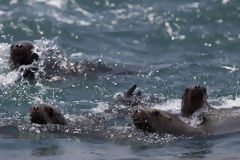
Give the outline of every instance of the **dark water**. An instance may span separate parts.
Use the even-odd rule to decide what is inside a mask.
[[[159,100],[152,107],[178,113],[180,110],[181,96],[185,88],[190,85],[205,85],[208,91],[209,100],[215,108],[230,108],[234,106],[239,106],[240,100],[239,90],[240,80],[239,74],[240,62],[239,56],[240,44],[240,0],[204,0],[196,2],[186,0],[182,1],[151,0],[145,1],[123,0],[119,1],[99,0],[59,0],[0,0],[0,87],[0,116],[3,126],[7,120],[16,125],[11,128],[1,128],[0,156],[4,159],[108,159],[126,160],[151,159],[239,159],[240,135],[236,133],[206,138],[185,138],[168,135],[163,137],[156,135],[146,135],[135,129],[129,116],[122,120],[116,119],[115,129],[108,128],[108,137],[89,135],[78,135],[77,122],[83,118],[87,119],[94,116],[84,116],[81,112],[87,112],[91,114],[103,114],[116,99],[116,94],[125,92],[135,82],[143,92],[144,97],[153,96]],[[33,41],[35,46],[43,50],[53,49],[58,50],[72,62],[87,60],[91,62],[100,62],[108,67],[124,70],[130,70],[131,74],[118,74],[93,73],[85,75],[55,77],[50,80],[44,80],[30,81],[22,78],[17,71],[10,71],[8,66],[9,48],[12,43],[20,40],[28,40]],[[44,103],[53,105],[63,112],[66,118],[75,123],[76,130],[71,130],[68,135],[65,129],[64,134],[48,132],[56,126],[41,126],[29,124],[28,113],[30,105]]]

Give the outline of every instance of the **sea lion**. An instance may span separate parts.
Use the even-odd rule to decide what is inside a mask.
[[[110,115],[116,119],[125,119],[130,116],[131,116],[134,111],[137,108],[135,107],[139,108],[139,106],[142,102],[141,95],[141,91],[138,91],[135,93],[137,86],[135,83],[134,85],[132,85],[130,89],[129,89],[123,94],[118,94],[115,101],[111,104],[109,108],[104,111],[106,113]]]
[[[149,108],[151,105],[156,103],[159,102],[155,97],[146,97],[142,96],[142,91],[138,89],[138,91],[136,91],[137,86],[135,83],[129,90],[122,95],[118,95],[117,98],[117,99],[114,103],[114,104],[118,104],[128,106],[131,108],[137,107],[140,108]]]
[[[29,41],[19,41],[11,45],[10,51],[10,55],[9,64],[11,70],[19,69],[20,66],[25,65],[29,65],[33,63],[34,61],[38,61],[39,59],[39,58],[38,54],[32,52],[34,47],[33,44]],[[35,73],[38,69],[35,67],[30,66],[32,67],[21,68],[20,72],[21,71],[23,75],[23,77],[27,78],[34,79],[35,76],[34,71]]]
[[[32,43],[29,41],[20,41],[11,45],[10,52],[10,58],[9,62],[11,70],[13,70],[17,68],[22,65],[27,65],[32,64],[35,59],[36,61],[40,58],[39,57],[36,53],[32,53],[34,52],[32,51],[34,47]]]
[[[39,104],[41,105],[33,106],[30,109],[30,119],[32,123],[43,124],[49,124],[47,123],[57,124],[66,125],[67,123],[67,122],[63,115],[55,108],[49,105],[45,104]]]
[[[117,100],[113,103],[115,104],[119,104],[127,106],[133,107],[139,104],[141,99],[141,95],[142,95],[141,91],[139,91],[136,93],[133,92],[136,90],[137,86],[135,83],[127,92],[126,91],[122,97],[122,95],[118,95]]]
[[[210,107],[209,103],[207,101],[207,95],[206,88],[202,86],[191,86],[186,88],[184,93],[182,97],[181,112],[183,116],[188,117],[192,116],[193,113],[197,110],[204,107],[205,106]]]
[[[42,78],[51,79],[52,77],[61,75],[78,74],[82,75],[89,72],[107,72],[112,71],[112,68],[110,68],[99,62],[96,64],[85,60],[83,63],[76,62],[74,63],[70,62],[62,53],[57,50],[51,49],[44,51],[38,50],[38,52],[42,52],[41,57],[43,59],[40,59],[39,55],[33,52],[34,46],[32,42],[28,41],[20,41],[11,45],[10,51],[10,55],[9,64],[11,70],[19,69],[21,65],[30,65],[35,61],[39,62],[36,64],[22,68],[19,70],[23,73],[23,77],[34,79],[36,74],[36,72],[38,76]]]
[[[165,134],[165,133],[179,136],[182,135],[187,136],[198,135],[202,134],[200,130],[189,126],[178,118],[177,117],[177,116],[171,113],[164,111],[153,109],[145,109],[141,110],[137,110],[132,116],[133,121],[136,127],[141,130],[154,133]]]

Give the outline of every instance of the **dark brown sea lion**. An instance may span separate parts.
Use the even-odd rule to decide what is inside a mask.
[[[67,123],[67,122],[63,115],[55,108],[49,105],[45,104],[39,104],[41,105],[33,106],[30,109],[30,119],[32,123],[43,124],[49,124],[47,123],[57,124],[66,125]]]
[[[148,132],[164,134],[166,133],[169,134],[178,135],[176,136],[182,135],[186,136],[199,135],[201,134],[200,130],[193,128],[189,126],[178,118],[177,117],[177,116],[168,112],[158,110],[154,109],[146,109],[142,110],[137,110],[132,116],[134,123],[137,128]]]
[[[89,72],[107,72],[112,71],[112,69],[99,62],[97,64],[87,61],[85,61],[82,63],[77,62],[73,63],[67,60],[67,59],[62,53],[57,50],[51,49],[50,49],[46,51],[40,51],[38,52],[43,52],[42,54],[44,58],[42,59],[43,63],[37,63],[33,66],[28,66],[25,68],[21,68],[21,72],[23,73],[23,77],[28,77],[26,78],[34,79],[35,77],[36,71],[40,77],[50,79],[55,76],[74,74],[78,74],[82,75]],[[9,63],[11,70],[14,70],[19,68],[20,66],[25,65],[29,65],[33,63],[34,61],[38,61],[40,60],[39,55],[33,52],[34,46],[30,41],[20,41],[11,45],[10,52],[10,56]]]
[[[207,101],[207,95],[206,88],[202,86],[191,86],[186,88],[184,93],[182,97],[181,112],[183,116],[189,117],[197,110],[205,106],[209,106],[208,102]]]
[[[10,54],[10,58],[9,62],[10,64],[10,68],[13,70],[17,68],[22,65],[27,65],[32,64],[34,60],[38,60],[39,58],[39,56],[37,54],[32,51],[34,47],[32,43],[28,41],[20,41],[11,45]]]

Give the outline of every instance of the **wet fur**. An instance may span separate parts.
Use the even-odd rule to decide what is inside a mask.
[[[39,58],[39,56],[35,53],[32,52],[32,51],[34,47],[31,42],[27,41],[20,41],[11,45],[10,54],[9,64],[11,69],[12,70],[16,69],[20,66],[23,65],[27,65],[32,64],[35,59],[36,62]]]
[[[50,49],[50,50],[47,51],[48,55],[46,60],[44,62],[44,68],[43,70],[39,69],[38,63],[37,63],[33,66],[29,66],[25,67],[20,70],[25,78],[34,79],[36,78],[35,75],[37,71],[40,78],[42,78],[46,79],[50,79],[55,76],[70,74],[73,75],[78,74],[82,75],[87,72],[108,72],[112,71],[112,68],[108,68],[108,67],[100,63],[97,63],[97,64],[86,61],[81,64],[77,62],[76,63],[72,63],[68,60],[65,64],[66,59],[58,59],[58,55],[62,53]],[[10,52],[9,65],[11,70],[19,69],[21,65],[29,65],[33,63],[35,61],[39,61],[39,57],[37,53],[33,53],[34,45],[29,41],[20,41],[11,45]],[[64,68],[62,65],[62,60],[64,61]]]
[[[179,135],[183,135],[187,136],[198,135],[202,133],[197,129],[193,128],[189,126],[178,118],[175,115],[168,112],[158,110],[154,109],[146,109],[144,110],[138,110],[132,115],[133,121],[136,127],[144,131],[155,133],[163,134],[167,133],[168,134]]]
[[[184,93],[182,97],[181,111],[182,115],[188,117],[192,116],[193,113],[197,110],[204,107],[204,105],[210,107],[210,106],[207,101],[207,97],[206,88],[201,86],[191,86],[186,88]]]
[[[55,124],[59,124],[63,125],[67,124],[67,122],[65,118],[63,116],[57,109],[45,104],[39,104],[41,105],[31,107],[30,110],[30,119],[32,123],[42,124],[46,124],[50,123]]]

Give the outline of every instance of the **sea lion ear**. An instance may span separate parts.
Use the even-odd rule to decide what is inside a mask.
[[[53,108],[49,107],[48,107],[45,109],[48,114],[48,115],[52,116],[54,111]]]
[[[33,59],[37,61],[39,58],[38,54],[34,53],[33,52],[32,57]]]

